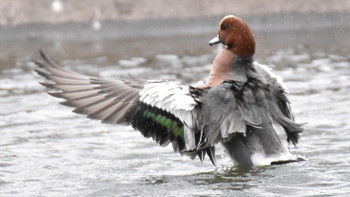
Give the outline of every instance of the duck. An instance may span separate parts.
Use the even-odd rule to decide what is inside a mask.
[[[64,99],[61,104],[74,108],[73,112],[85,115],[89,118],[99,120],[103,123],[129,125],[140,132],[145,138],[151,138],[162,147],[172,144],[173,150],[192,159],[199,158],[202,162],[207,155],[213,165],[217,166],[215,151],[220,144],[236,166],[247,168],[259,165],[269,165],[300,161],[301,157],[290,151],[290,144],[297,145],[300,134],[303,130],[303,124],[296,123],[287,96],[288,92],[282,79],[273,73],[269,67],[253,61],[256,47],[254,34],[245,21],[235,15],[227,15],[220,21],[217,35],[208,44],[212,46],[219,45],[219,51],[213,61],[212,67],[207,81],[201,85],[188,85],[178,81],[158,80],[144,80],[131,77],[123,80],[109,80],[80,74],[63,68],[40,50],[41,59],[33,62],[37,65],[35,72],[47,79],[40,83],[47,88],[49,95]]]

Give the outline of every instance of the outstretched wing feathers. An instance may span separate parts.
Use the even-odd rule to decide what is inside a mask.
[[[163,147],[171,143],[174,151],[189,155],[192,159],[198,156],[202,161],[207,154],[215,166],[215,145],[221,141],[226,142],[237,133],[246,135],[250,127],[262,130],[263,125],[272,125],[272,122],[276,122],[284,128],[290,141],[297,144],[298,136],[302,129],[299,124],[295,123],[285,94],[285,90],[266,68],[256,65],[257,73],[254,69],[246,71],[247,77],[245,83],[236,83],[236,81],[227,81],[217,86],[210,88],[199,89],[176,82],[161,80],[146,81],[132,80],[123,80],[110,81],[87,76],[63,69],[51,61],[41,52],[44,61],[35,62],[40,68],[35,70],[41,75],[50,81],[41,84],[55,91],[48,92],[53,96],[65,99],[63,105],[74,107],[74,112],[87,115],[88,118],[100,120],[105,123],[120,124],[130,124],[146,137],[150,137]]]
[[[283,82],[282,78],[276,75],[272,72],[270,68],[264,65],[254,62],[254,65],[256,69],[263,77],[272,87],[273,94],[272,95],[274,101],[277,105],[278,110],[274,111],[283,113],[276,116],[280,121],[282,126],[286,132],[287,136],[287,142],[291,142],[295,145],[298,143],[299,135],[303,130],[299,127],[303,124],[294,124],[294,117],[290,107],[290,103],[286,95],[288,91]]]
[[[154,81],[151,83],[145,84],[144,88],[141,90],[140,95],[141,95],[140,100],[142,102],[152,106],[156,106],[161,109],[172,113],[182,121],[184,125],[183,136],[187,150],[193,150],[195,147],[196,139],[195,141],[194,126],[192,120],[194,108],[198,105],[197,101],[192,98],[190,91],[190,87],[184,85],[179,82],[172,82],[160,80],[158,81]]]
[[[248,77],[246,82],[240,87],[238,89],[234,81],[226,81],[222,84],[211,88],[201,99],[202,101],[203,111],[202,121],[204,125],[202,127],[203,137],[200,141],[205,142],[197,144],[197,149],[209,148],[207,146],[212,146],[222,140],[227,141],[236,133],[240,133],[245,136],[249,130],[248,127],[254,128],[262,132],[268,133],[268,130],[272,128],[273,123],[276,123],[282,126],[285,130],[288,136],[287,140],[291,141],[295,144],[299,134],[303,129],[301,128],[302,124],[295,123],[289,114],[285,114],[287,108],[281,108],[281,106],[276,103],[276,89],[258,78]],[[282,100],[284,106],[289,106],[287,100]]]
[[[155,105],[165,110],[170,111],[175,111],[179,112],[184,111],[189,111],[193,110],[197,103],[194,99],[190,94],[190,90],[189,86],[185,86],[179,82],[174,82],[159,80],[160,81],[155,81],[145,84],[144,88],[140,92],[141,97],[140,99],[141,101],[150,105]],[[177,102],[181,100],[183,102]]]
[[[75,108],[73,112],[86,115],[88,118],[100,120],[105,123],[120,124],[131,124],[134,128],[138,130],[146,137],[152,137],[159,145],[166,146],[171,142],[175,151],[188,154],[193,159],[197,154],[202,161],[207,153],[214,164],[215,162],[214,158],[215,151],[213,147],[207,150],[192,152],[187,152],[194,149],[196,142],[199,138],[195,133],[197,121],[192,121],[196,115],[195,109],[200,99],[192,97],[189,87],[177,82],[170,82],[162,80],[152,81],[135,81],[122,80],[110,81],[84,75],[63,69],[50,60],[45,54],[41,52],[43,61],[34,61],[39,67],[36,72],[50,81],[41,84],[53,90],[48,92],[52,96],[65,99],[61,104]]]

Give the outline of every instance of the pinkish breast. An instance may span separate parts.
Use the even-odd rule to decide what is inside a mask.
[[[221,84],[224,80],[228,80],[229,74],[229,73],[232,69],[233,63],[235,56],[233,53],[228,50],[224,49],[221,49],[215,58],[213,62],[213,65],[210,73],[209,78],[205,85],[207,87],[212,87]]]

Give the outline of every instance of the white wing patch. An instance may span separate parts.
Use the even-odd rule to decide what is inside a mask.
[[[140,92],[140,101],[151,106],[156,107],[171,113],[181,120],[184,124],[184,132],[185,142],[187,150],[192,150],[195,146],[195,142],[194,131],[191,129],[194,127],[193,122],[193,115],[192,111],[198,103],[191,95],[189,86],[187,86],[179,82],[166,81],[162,80],[157,80],[153,81],[148,81]]]
[[[167,111],[171,112],[177,110],[189,111],[193,110],[197,103],[193,97],[191,96],[189,87],[179,82],[173,82],[160,80],[158,81],[150,81],[144,85],[144,88],[140,92],[140,101],[150,105],[155,106]]]

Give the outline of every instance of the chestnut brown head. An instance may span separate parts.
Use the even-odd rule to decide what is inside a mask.
[[[254,36],[252,32],[246,23],[241,19],[232,15],[230,15],[223,18],[220,23],[217,37],[216,37],[209,42],[210,45],[212,45],[220,43],[224,44],[226,49],[237,55],[241,56],[250,57],[254,55],[255,51],[255,40]]]

